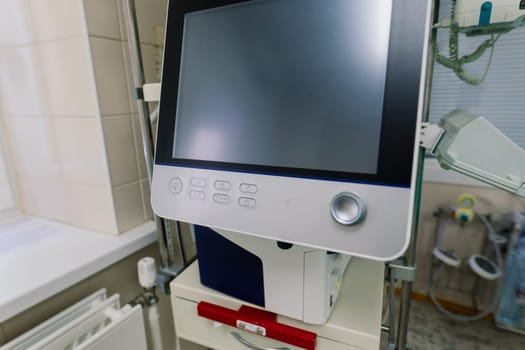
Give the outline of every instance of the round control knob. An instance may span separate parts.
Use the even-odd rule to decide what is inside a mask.
[[[330,208],[332,217],[339,223],[343,225],[352,225],[357,223],[365,218],[366,214],[366,204],[357,194],[348,192],[343,192],[335,196],[331,203],[331,208]]]

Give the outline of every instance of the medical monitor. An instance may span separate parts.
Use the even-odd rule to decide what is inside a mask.
[[[179,0],[169,2],[156,153],[152,189],[152,206],[159,216],[293,243],[382,260],[393,259],[405,250],[409,240],[415,170],[415,154],[429,19],[428,1],[398,0],[264,0],[241,1],[227,0]]]

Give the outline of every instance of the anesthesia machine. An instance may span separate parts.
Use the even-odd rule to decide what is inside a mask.
[[[481,57],[489,47],[492,52],[499,35],[525,24],[525,1],[496,1],[452,0],[452,19],[434,25],[434,29],[450,28],[450,56],[441,55],[438,47],[428,53],[431,24],[432,1],[394,0],[182,0],[169,2],[155,160],[151,188],[152,206],[157,216],[194,224],[201,284],[274,312],[313,324],[325,324],[338,295],[341,280],[351,256],[381,261],[393,261],[416,243],[411,237],[421,145],[435,154],[441,165],[525,196],[525,154],[483,119],[461,110],[454,111],[437,126],[421,122],[426,106],[425,92],[428,57],[433,57],[469,84],[480,84],[484,78],[474,78],[464,71],[464,65]],[[460,32],[468,36],[491,35],[473,54],[459,57],[457,45]],[[514,159],[498,156],[507,151]],[[482,156],[476,145],[484,145]],[[406,321],[399,333],[406,332]]]
[[[430,20],[430,1],[338,0],[262,0],[256,1],[217,0],[213,1],[173,1],[169,3],[156,152],[152,184],[152,206],[158,216],[195,224],[201,284],[277,313],[315,324],[325,324],[336,301],[344,272],[351,256],[387,261],[400,256],[409,244],[415,190],[418,142]]]

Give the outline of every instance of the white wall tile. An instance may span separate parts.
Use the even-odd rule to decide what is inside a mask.
[[[87,118],[63,117],[56,117],[58,151],[63,177],[66,182],[87,185],[109,186],[109,179],[106,166],[103,137],[100,130],[99,120],[94,117]]]
[[[60,166],[59,157],[57,152],[56,129],[54,118],[30,117],[20,117],[18,118],[5,118],[6,135],[8,142],[9,152],[14,155],[11,158],[16,169],[16,173],[27,176],[53,178],[58,178],[60,173]]]
[[[2,0],[1,4],[0,19],[0,47],[5,47],[26,44],[34,40],[32,22],[30,16],[30,9],[28,0]]]
[[[93,37],[90,39],[96,83],[100,107],[102,115],[130,114],[130,109],[123,56],[121,42],[115,40]]]
[[[66,191],[66,195],[69,212],[70,224],[97,231],[114,234],[118,233],[115,219],[113,203],[111,195],[111,188],[108,186],[87,186],[70,183],[65,185]]]
[[[84,0],[86,18],[89,34],[92,35],[100,36],[109,38],[120,39],[120,28],[118,10],[120,0]]]
[[[3,0],[0,15],[0,47],[40,42],[34,45],[0,50],[0,113],[5,115],[10,149],[16,148],[16,172],[20,174],[21,204],[32,214],[104,232],[122,232],[141,224],[153,216],[149,203],[149,191],[137,116],[130,117],[131,110],[136,112],[136,102],[130,98],[131,79],[129,65],[125,60],[128,44],[121,41],[121,17],[118,12],[120,0]],[[136,4],[142,41],[151,45],[144,45],[147,81],[156,81],[155,72],[154,26],[165,22],[167,0],[141,1]],[[83,16],[84,9],[87,16],[88,32],[92,36],[87,44]],[[99,114],[104,115],[102,129],[97,118]],[[108,174],[108,158],[112,172]],[[107,144],[107,158],[103,155]]]
[[[54,115],[79,116],[93,116],[98,114],[94,93],[95,91],[93,84],[91,64],[87,47],[84,38],[77,38],[60,40],[43,43],[39,45],[46,86],[49,96],[50,112]]]
[[[144,155],[143,140],[141,133],[139,122],[139,118],[138,114],[132,114],[132,124],[133,128],[136,156],[138,167],[138,172],[139,178],[147,177],[147,172],[145,159]]]
[[[137,182],[114,188],[113,193],[115,205],[116,215],[119,232],[124,232],[137,226],[145,222],[144,218],[142,197],[140,185],[140,182]]]
[[[41,62],[39,56],[39,52],[36,46],[24,46],[19,47],[0,49],[0,109],[6,116],[21,115],[36,115],[45,114],[49,112],[47,100],[47,93],[45,88]]]
[[[151,205],[151,197],[149,181],[146,179],[144,179],[140,181],[141,189],[143,200],[143,204],[144,216],[145,220],[152,220],[153,218],[153,211]]]
[[[137,162],[134,139],[131,118],[128,114],[123,116],[118,116],[104,117],[102,121],[107,154],[111,179],[111,185],[114,187],[139,180],[138,173]]]
[[[31,14],[30,19],[34,28],[35,39],[39,41],[50,40],[80,36],[84,34],[84,26],[82,6],[81,2],[77,0],[29,0],[30,4]]]
[[[62,181],[59,177],[50,177],[48,178],[40,177],[18,176],[17,179],[21,204],[24,212],[33,215],[43,217],[61,222],[68,222],[68,207],[66,200],[65,190]]]

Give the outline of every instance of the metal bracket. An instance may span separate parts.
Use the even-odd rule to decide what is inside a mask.
[[[145,84],[141,87],[135,87],[132,91],[132,95],[133,99],[138,100],[143,100],[146,102],[156,102],[160,101],[160,97],[161,85],[160,83],[148,83],[150,84]]]
[[[135,87],[132,91],[132,96],[134,100],[142,100],[144,99],[144,95],[143,88],[141,87]]]
[[[151,84],[147,84],[143,85],[143,92],[144,100],[147,102],[156,102],[160,101],[161,84],[159,83],[149,83]]]
[[[404,265],[403,259],[398,259],[389,263],[389,268],[390,266],[391,271],[396,279],[409,282],[414,282],[416,278],[416,274],[417,266],[410,267]]]
[[[165,295],[169,295],[170,293],[169,285],[171,281],[185,269],[188,265],[174,264],[168,267],[161,268],[159,272],[156,277],[155,283],[159,288]]]
[[[432,153],[434,153],[436,148],[445,132],[441,127],[435,124],[431,124],[427,122],[422,123],[420,133],[420,143],[419,141],[420,146],[428,150]]]

